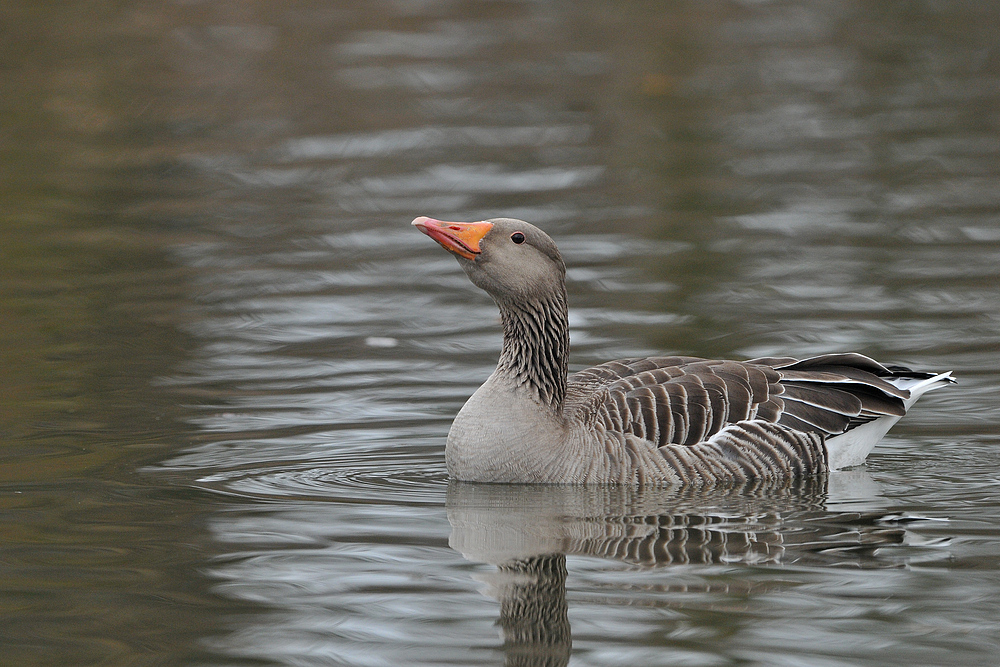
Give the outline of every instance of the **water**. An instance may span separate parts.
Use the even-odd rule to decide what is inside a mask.
[[[0,185],[4,239],[0,249],[0,517],[0,663],[15,665],[514,665],[983,665],[1000,653],[1000,477],[997,351],[1000,347],[999,11],[985,3],[656,3],[431,2],[8,4],[0,53]],[[506,214],[536,222],[555,237],[568,261],[574,370],[616,357],[662,352],[731,357],[855,350],[895,363],[954,371],[961,384],[923,398],[859,470],[795,484],[679,491],[486,487],[449,483],[443,464],[443,439],[456,410],[492,369],[499,348],[498,315],[447,254],[407,224],[423,214],[461,221]]]

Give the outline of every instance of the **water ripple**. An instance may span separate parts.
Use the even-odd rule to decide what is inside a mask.
[[[284,466],[268,470],[240,471],[217,473],[198,478],[198,484],[256,498],[286,498],[297,497],[371,504],[443,505],[448,479],[441,457],[436,451],[383,451],[358,453],[346,460],[308,467]]]

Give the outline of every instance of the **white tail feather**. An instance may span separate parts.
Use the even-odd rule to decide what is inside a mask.
[[[879,418],[850,430],[845,433],[829,438],[826,443],[828,454],[829,470],[837,470],[862,464],[875,446],[901,417],[889,416]],[[954,382],[950,372],[945,372],[926,379],[902,378],[886,379],[898,388],[910,390],[910,397],[903,400],[906,411],[926,392]]]

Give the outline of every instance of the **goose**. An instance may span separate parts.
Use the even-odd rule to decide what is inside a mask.
[[[880,363],[859,353],[832,353],[807,358],[767,357],[738,361],[675,356],[619,359],[568,375],[569,333],[565,265],[554,241],[544,231],[522,220],[499,218],[476,222],[448,222],[421,216],[410,223],[454,255],[472,283],[492,297],[500,311],[504,339],[496,369],[460,410],[448,433],[444,453],[450,477],[469,482],[548,484],[697,485],[765,479],[790,479],[860,465],[889,429],[923,393],[954,382],[950,372],[928,373]]]

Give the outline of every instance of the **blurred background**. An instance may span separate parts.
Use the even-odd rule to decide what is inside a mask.
[[[12,665],[403,665],[407,664],[980,665],[995,661],[1000,600],[1000,406],[1000,4],[969,1],[751,0],[583,2],[520,0],[7,2],[0,6],[0,662]],[[443,441],[456,410],[492,370],[500,344],[497,311],[445,252],[407,224],[418,214],[459,221],[509,215],[535,223],[555,237],[567,259],[574,369],[618,357],[661,352],[737,358],[853,351],[925,369],[954,371],[961,384],[924,398],[857,473],[804,489],[685,497],[484,497],[447,483]],[[572,531],[556,547],[554,598],[496,583],[502,543],[510,518],[478,510],[527,504],[557,510],[538,534],[583,524],[660,526],[645,537],[674,555],[642,557]],[[559,620],[548,643],[520,639],[511,616],[525,596]],[[469,526],[494,536],[476,543]]]

